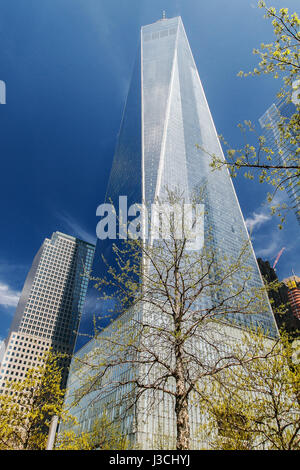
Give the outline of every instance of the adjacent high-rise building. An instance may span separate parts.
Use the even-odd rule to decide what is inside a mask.
[[[266,144],[274,153],[274,163],[278,165],[286,165],[287,167],[291,164],[295,165],[295,161],[291,161],[291,157],[295,155],[297,149],[296,145],[286,141],[283,142],[280,131],[280,125],[283,119],[290,119],[296,112],[296,105],[292,102],[287,103],[285,99],[281,98],[271,105],[259,120],[260,125],[264,132],[266,140]],[[297,173],[295,169],[286,169],[286,178],[282,178],[282,185],[285,189],[289,197],[291,206],[295,213],[297,219],[300,225],[300,190],[298,178],[292,178],[292,175]]]
[[[22,379],[25,375],[27,370],[39,364],[45,352],[51,348],[56,352],[66,353],[63,371],[63,382],[66,382],[69,363],[68,355],[72,355],[77,335],[79,323],[88,283],[89,272],[91,268],[94,254],[94,246],[86,242],[59,232],[54,232],[50,239],[45,239],[34,259],[23,288],[14,316],[8,337],[5,342],[5,352],[1,361],[0,384],[0,391],[5,389],[5,383],[14,379]]]
[[[1,367],[1,363],[5,353],[5,343],[6,342],[2,341],[0,343],[0,365]]]
[[[106,195],[106,202],[112,201],[118,213],[119,196],[127,196],[128,205],[144,202],[148,207],[158,199],[164,200],[166,188],[175,190],[180,188],[187,202],[192,201],[193,195],[203,189],[205,210],[204,237],[221,264],[226,257],[235,260],[245,243],[248,247],[247,270],[252,275],[245,284],[244,299],[255,288],[262,289],[263,283],[229,172],[225,167],[219,171],[212,171],[210,166],[212,153],[224,158],[221,147],[181,18],[162,19],[153,24],[142,27],[138,54],[125,107]],[[141,407],[132,408],[123,422],[124,428],[137,444],[145,448],[153,448],[159,420],[163,428],[162,432],[172,439],[175,435],[174,404],[171,397],[159,396],[153,415],[147,417],[141,410],[152,398],[145,393]],[[78,420],[80,429],[89,430],[104,410],[109,411],[113,420],[119,418],[125,410],[123,397],[132,395],[132,389],[129,385],[116,392],[102,379],[101,384],[102,395],[98,396],[95,382],[89,394],[73,410]],[[270,337],[278,337],[278,329],[266,294],[260,310],[253,314],[246,315],[237,311],[227,316],[226,326],[221,326],[221,338],[231,329],[232,338],[238,338],[242,330],[259,325]],[[93,315],[99,316],[107,314],[102,299],[98,301],[99,294],[92,284],[88,294],[85,309],[87,313],[81,323],[80,331],[91,331]],[[102,259],[102,254],[109,264],[113,259],[112,245],[117,241],[108,238],[97,242],[92,275],[101,278],[108,268]],[[77,367],[70,373],[68,394],[66,398],[68,406],[72,404],[72,395],[80,385],[80,376],[86,377],[89,368],[83,366],[82,370]],[[79,358],[97,349],[97,341],[111,333],[111,324],[95,339],[85,344],[77,342],[77,346],[83,346],[76,354]],[[134,374],[140,374],[127,364],[110,373],[114,381],[119,377],[124,381],[131,377],[134,383]],[[194,434],[201,420],[200,408],[191,410],[191,427]],[[147,325],[153,312],[141,308],[137,315],[144,315]],[[130,323],[130,313],[126,312],[121,318],[120,324]],[[202,349],[203,357],[208,360],[213,348]],[[212,299],[204,298],[203,309],[207,308],[206,302],[211,302],[215,293],[211,292]],[[200,351],[203,345],[193,343],[194,350]],[[235,279],[239,282],[240,273],[236,272]],[[217,293],[221,302],[222,290]]]
[[[298,276],[294,275],[287,278],[282,281],[287,286],[288,290],[288,297],[291,308],[294,316],[299,320],[300,320],[300,279]]]
[[[268,293],[269,297],[272,301],[272,306],[278,327],[286,330],[292,336],[298,336],[300,331],[300,281],[299,277],[295,276],[285,279],[281,282],[279,282],[275,269],[271,267],[269,262],[258,258],[258,264],[265,282],[268,284],[275,282],[276,288],[269,290]],[[285,314],[281,314],[284,310]]]

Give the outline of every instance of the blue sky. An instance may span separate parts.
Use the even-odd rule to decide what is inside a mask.
[[[95,241],[96,209],[103,201],[125,100],[137,48],[140,26],[154,22],[160,18],[164,9],[168,17],[181,15],[185,27],[218,133],[223,134],[233,147],[242,143],[237,124],[248,118],[258,125],[257,120],[272,103],[280,84],[269,76],[242,78],[237,77],[238,70],[248,71],[256,65],[257,57],[252,55],[252,49],[261,43],[272,41],[272,28],[255,1],[242,0],[150,0],[0,0],[0,79],[6,82],[7,103],[0,106],[1,179],[0,190],[1,217],[0,246],[0,339],[6,336],[24,280],[36,253],[44,238],[59,230],[89,241]],[[283,278],[291,274],[292,268],[299,276],[299,226],[294,215],[290,214],[282,232],[277,229],[277,219],[271,218],[265,203],[268,187],[239,178],[234,182],[242,210],[253,237],[253,244],[257,255],[273,262],[281,248],[286,247],[277,266],[278,277]],[[299,11],[298,0],[276,0],[269,4],[278,7],[288,7],[290,11]]]

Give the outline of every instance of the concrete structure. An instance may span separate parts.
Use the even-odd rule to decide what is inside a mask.
[[[288,290],[288,299],[293,313],[295,317],[299,320],[300,320],[300,278],[294,275],[290,277],[283,280],[284,284],[287,286]]]
[[[55,351],[72,355],[78,331],[79,323],[88,282],[88,274],[91,268],[94,252],[94,246],[88,243],[59,232],[55,232],[50,239],[45,240],[36,255],[25,282],[16,310],[6,343],[5,353],[1,364],[0,383],[0,390],[4,391],[6,380],[21,379],[25,376],[27,370],[39,364],[44,353],[51,348]],[[64,359],[63,382],[66,382],[70,359]]]
[[[272,307],[275,312],[274,316],[278,326],[278,328],[283,328],[290,334],[297,337],[299,336],[300,328],[300,317],[297,316],[296,304],[297,289],[299,293],[299,311],[300,309],[300,288],[297,288],[297,284],[295,281],[289,282],[294,278],[289,278],[280,283],[274,268],[271,267],[269,262],[258,258],[258,264],[264,279],[266,283],[277,282],[279,287],[268,292],[269,298],[273,301]],[[276,313],[276,308],[281,312],[284,307],[286,311],[284,315]],[[296,294],[294,303],[293,301],[293,291]]]
[[[1,368],[1,364],[5,353],[5,343],[6,342],[2,341],[0,343],[0,366]]]

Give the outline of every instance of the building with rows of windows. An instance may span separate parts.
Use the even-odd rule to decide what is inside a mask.
[[[23,378],[27,370],[38,365],[46,351],[50,350],[67,354],[63,366],[63,383],[66,383],[69,361],[68,356],[73,353],[88,282],[88,277],[94,254],[94,246],[88,243],[68,235],[55,231],[50,239],[45,240],[36,255],[26,279],[15,313],[8,337],[5,342],[5,351],[2,355],[0,379],[0,390],[4,391],[6,381]]]
[[[126,196],[129,205],[144,202],[148,206],[158,199],[163,200],[166,193],[166,188],[173,190],[180,188],[186,201],[192,201],[194,192],[203,187],[205,209],[204,238],[220,263],[227,257],[236,258],[243,245],[248,245],[246,268],[250,275],[242,295],[247,299],[253,289],[262,289],[263,283],[236,194],[227,167],[213,172],[210,165],[212,153],[224,158],[221,147],[181,18],[177,17],[168,19],[164,18],[152,24],[142,27],[140,45],[123,116],[106,195],[106,202],[112,201],[117,209],[119,196]],[[88,290],[86,309],[90,309],[81,325],[82,331],[89,332],[93,326],[91,313],[102,319],[102,332],[87,343],[86,337],[76,343],[78,350],[70,371],[66,399],[67,406],[71,408],[73,398],[81,386],[81,380],[88,380],[88,392],[72,410],[78,421],[78,431],[90,431],[98,418],[105,412],[113,421],[121,419],[124,433],[129,436],[134,444],[145,449],[157,448],[155,441],[161,434],[169,437],[173,447],[176,432],[174,397],[160,391],[146,393],[148,380],[153,380],[152,375],[156,369],[151,362],[153,356],[167,354],[172,357],[172,351],[166,351],[167,345],[159,341],[156,348],[155,337],[149,334],[149,353],[151,360],[147,356],[142,365],[130,365],[130,353],[116,362],[117,353],[110,350],[111,345],[119,344],[136,329],[137,324],[166,333],[169,327],[169,315],[164,316],[147,306],[138,306],[136,310],[123,312],[114,323],[107,324],[107,313],[103,299],[96,296],[94,286]],[[227,324],[209,325],[216,330],[208,348],[201,337],[188,345],[198,358],[189,362],[189,375],[198,374],[196,363],[201,356],[204,369],[214,360],[214,347],[217,340],[225,349],[225,340],[234,345],[250,327],[260,327],[272,338],[278,338],[278,329],[266,294],[258,309],[246,315],[238,309],[227,315]],[[101,279],[107,272],[107,264],[102,261],[102,254],[110,265],[114,265],[114,239],[97,240],[93,274]],[[102,365],[110,354],[117,364],[108,374],[97,381],[94,376],[93,360]],[[198,311],[207,309],[214,303],[216,294],[220,303],[227,293],[220,290],[216,293],[213,289],[199,300]],[[190,414],[193,439],[202,419],[201,410],[191,405]],[[141,377],[147,382],[138,402],[127,407],[127,400],[134,400],[138,394],[134,389],[135,383],[139,383]],[[232,277],[232,282],[239,285],[241,276],[238,270]],[[115,328],[119,329],[117,340],[113,337]],[[116,389],[115,383],[122,384]],[[192,445],[197,448],[195,440]]]

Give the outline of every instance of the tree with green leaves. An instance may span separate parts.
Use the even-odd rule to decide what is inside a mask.
[[[244,144],[242,148],[233,148],[222,135],[221,139],[226,150],[226,161],[219,155],[213,155],[212,168],[219,169],[224,166],[228,168],[232,177],[236,177],[238,172],[244,171],[244,176],[249,179],[257,178],[260,183],[268,183],[274,188],[268,195],[268,200],[271,206],[271,212],[280,216],[280,229],[285,219],[286,210],[294,209],[300,222],[299,208],[300,204],[300,62],[300,20],[297,13],[290,14],[287,8],[282,8],[278,11],[273,7],[267,7],[264,1],[260,1],[258,5],[265,11],[265,18],[272,22],[274,38],[273,42],[266,44],[262,43],[260,48],[254,48],[253,53],[259,57],[258,67],[249,72],[238,72],[239,76],[243,77],[267,74],[281,80],[282,84],[277,96],[278,102],[274,109],[274,117],[264,120],[264,130],[262,136],[250,120],[238,125],[242,133]],[[285,189],[290,196],[290,203],[277,203],[275,197],[277,192]],[[293,111],[282,112],[287,106],[292,107]],[[273,135],[270,141],[268,135]]]
[[[63,410],[64,391],[61,387],[61,369],[58,364],[58,362],[61,356],[48,352],[38,366],[28,370],[24,379],[8,381],[6,385],[5,390],[0,396],[0,449],[7,450],[45,450],[51,418],[55,415],[62,419],[67,416]]]
[[[168,447],[183,450],[193,448],[195,444],[191,429],[194,418],[192,404],[199,389],[199,383],[223,370],[249,363],[259,356],[265,358],[272,353],[273,341],[266,342],[265,351],[257,351],[253,348],[240,348],[240,328],[236,328],[234,319],[241,318],[246,326],[250,315],[253,320],[268,308],[267,296],[263,286],[258,288],[251,285],[252,272],[247,259],[252,255],[249,240],[245,240],[240,252],[231,257],[215,249],[208,228],[204,246],[194,250],[189,249],[191,234],[185,231],[180,236],[182,220],[178,215],[184,213],[184,205],[179,194],[169,193],[167,201],[176,207],[176,214],[172,220],[168,237],[151,242],[140,239],[129,239],[120,244],[114,246],[115,265],[107,265],[107,275],[100,279],[94,279],[101,298],[113,306],[111,315],[121,314],[107,328],[100,328],[95,317],[95,335],[92,347],[84,354],[74,356],[73,373],[75,386],[73,392],[77,405],[83,400],[85,409],[88,417],[87,402],[120,417],[132,416],[131,429],[125,432],[145,435],[148,422],[153,422],[153,440],[142,445],[153,446],[168,434]],[[174,429],[169,428],[174,423]]]
[[[229,450],[254,450],[258,449],[273,450],[300,450],[300,369],[299,360],[296,360],[294,343],[290,339],[286,333],[282,331],[280,341],[276,345],[271,356],[266,360],[258,359],[233,370],[228,369],[215,377],[207,386],[206,391],[202,390],[202,396],[201,407],[207,411],[208,418],[206,422],[205,431],[209,437],[210,448]],[[263,337],[257,334],[255,339],[258,349],[264,349]],[[299,341],[298,343],[298,357],[299,355]]]
[[[121,427],[119,422],[111,422],[105,413],[100,417],[95,420],[90,431],[77,431],[73,428],[76,427],[76,419],[68,422],[72,424],[69,429],[65,429],[57,435],[55,446],[55,450],[127,450],[130,448],[128,438],[122,434]]]

